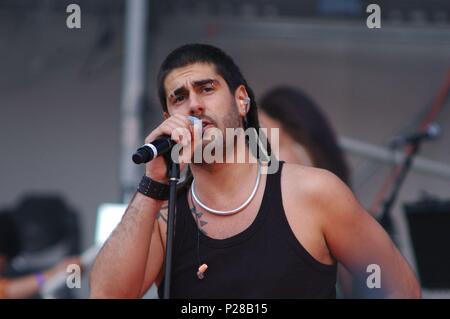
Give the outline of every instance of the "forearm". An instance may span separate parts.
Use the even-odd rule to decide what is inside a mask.
[[[29,298],[35,295],[39,290],[39,284],[35,275],[30,275],[24,277],[10,280],[5,288],[4,297],[8,299],[22,299]]]
[[[59,273],[67,271],[66,270],[67,265],[74,264],[79,264],[79,257],[71,257],[65,259],[61,262],[55,266],[43,272],[12,279],[6,281],[0,289],[0,298],[19,299],[26,298],[30,298],[37,294],[41,288],[43,284]],[[0,286],[2,286],[2,282],[0,279]]]
[[[398,267],[399,269],[398,273],[392,277],[398,280],[390,287],[390,291],[386,294],[386,298],[393,299],[416,299],[421,298],[421,289],[420,284],[418,280],[412,270],[406,262],[407,261],[403,261],[402,266]]]
[[[144,278],[146,265],[155,219],[163,202],[154,200],[137,192],[130,203],[124,216],[101,250],[95,262],[90,275],[90,281],[91,297],[95,298],[104,297],[138,297]]]

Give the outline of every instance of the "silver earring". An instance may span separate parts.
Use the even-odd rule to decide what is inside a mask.
[[[248,112],[249,104],[250,106],[250,101],[251,101],[249,97],[247,97],[243,99],[243,104],[245,105],[245,109],[244,110],[246,114]]]

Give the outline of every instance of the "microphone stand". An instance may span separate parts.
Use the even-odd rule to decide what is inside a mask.
[[[382,215],[378,218],[381,225],[392,238],[394,229],[391,216],[391,210],[394,203],[398,195],[400,189],[410,169],[413,162],[414,157],[418,152],[420,147],[419,140],[415,140],[410,144],[411,150],[404,159],[400,171],[395,180],[394,186],[388,198],[384,202],[381,214]]]
[[[175,163],[169,156],[166,157],[166,163],[168,163],[169,192],[168,211],[168,220],[167,233],[166,248],[165,265],[165,269],[164,290],[163,299],[169,299],[170,297],[171,271],[172,265],[173,242],[175,219],[176,207],[176,202],[177,184],[179,180],[180,176],[180,171],[179,164]]]

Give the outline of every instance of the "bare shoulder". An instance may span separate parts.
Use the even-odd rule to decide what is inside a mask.
[[[334,214],[334,210],[336,206],[333,202],[336,197],[343,192],[342,188],[346,186],[335,175],[325,170],[300,165],[290,164],[284,164],[281,177],[281,186],[283,201],[283,205],[286,216],[293,233],[301,244],[315,259],[324,264],[332,264],[336,261],[327,244],[326,233],[327,226],[333,218],[328,217]]]
[[[282,182],[283,196],[294,199],[298,202],[300,201],[321,213],[326,213],[349,212],[361,209],[359,204],[352,192],[346,184],[332,172],[322,169],[300,165],[286,163],[283,168],[282,177]]]
[[[325,253],[319,254],[325,250],[314,244],[319,237],[307,234],[310,229],[317,230],[322,236],[327,248],[328,254],[350,271],[355,278],[366,278],[368,265],[377,264],[383,271],[383,287],[382,292],[386,297],[397,298],[412,298],[420,297],[420,286],[410,267],[390,239],[388,235],[375,219],[360,205],[350,189],[335,175],[325,170],[290,164],[284,164],[282,175],[283,203],[287,194],[293,212],[292,216],[301,216],[294,225],[300,227],[304,226],[303,231],[298,233],[309,235],[300,238],[311,252],[319,251],[316,258],[326,262]],[[305,207],[307,212],[303,212]]]
[[[352,194],[348,187],[334,174],[328,170],[317,168],[294,164],[285,163],[283,166],[282,179],[282,183],[288,187],[290,192],[298,195],[305,194],[319,199],[337,195],[347,196]]]

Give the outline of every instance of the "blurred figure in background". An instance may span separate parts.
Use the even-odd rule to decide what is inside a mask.
[[[272,136],[269,131],[273,128],[279,128],[279,159],[286,162],[321,168],[331,171],[350,187],[350,173],[342,150],[338,144],[336,135],[328,120],[317,104],[299,89],[283,86],[268,91],[262,98],[259,104],[260,108],[259,117],[262,127],[268,129],[268,137]],[[343,266],[339,265],[338,272],[340,291],[346,298],[352,297],[352,278],[350,274]]]
[[[294,163],[326,169],[332,172],[350,187],[350,172],[342,151],[338,144],[337,138],[332,127],[324,114],[323,114],[318,105],[300,90],[284,86],[280,86],[266,93],[261,100],[259,105],[260,109],[259,117],[263,127],[270,128],[279,128],[280,140],[279,153],[280,159],[289,163]]]
[[[22,299],[35,297],[45,282],[57,274],[66,270],[67,266],[71,264],[76,264],[80,265],[80,257],[70,257],[65,259],[53,267],[45,271],[38,273],[15,278],[5,278],[4,275],[12,259],[20,253],[20,238],[17,225],[9,212],[1,212],[0,215],[0,299],[8,298],[9,299]]]

